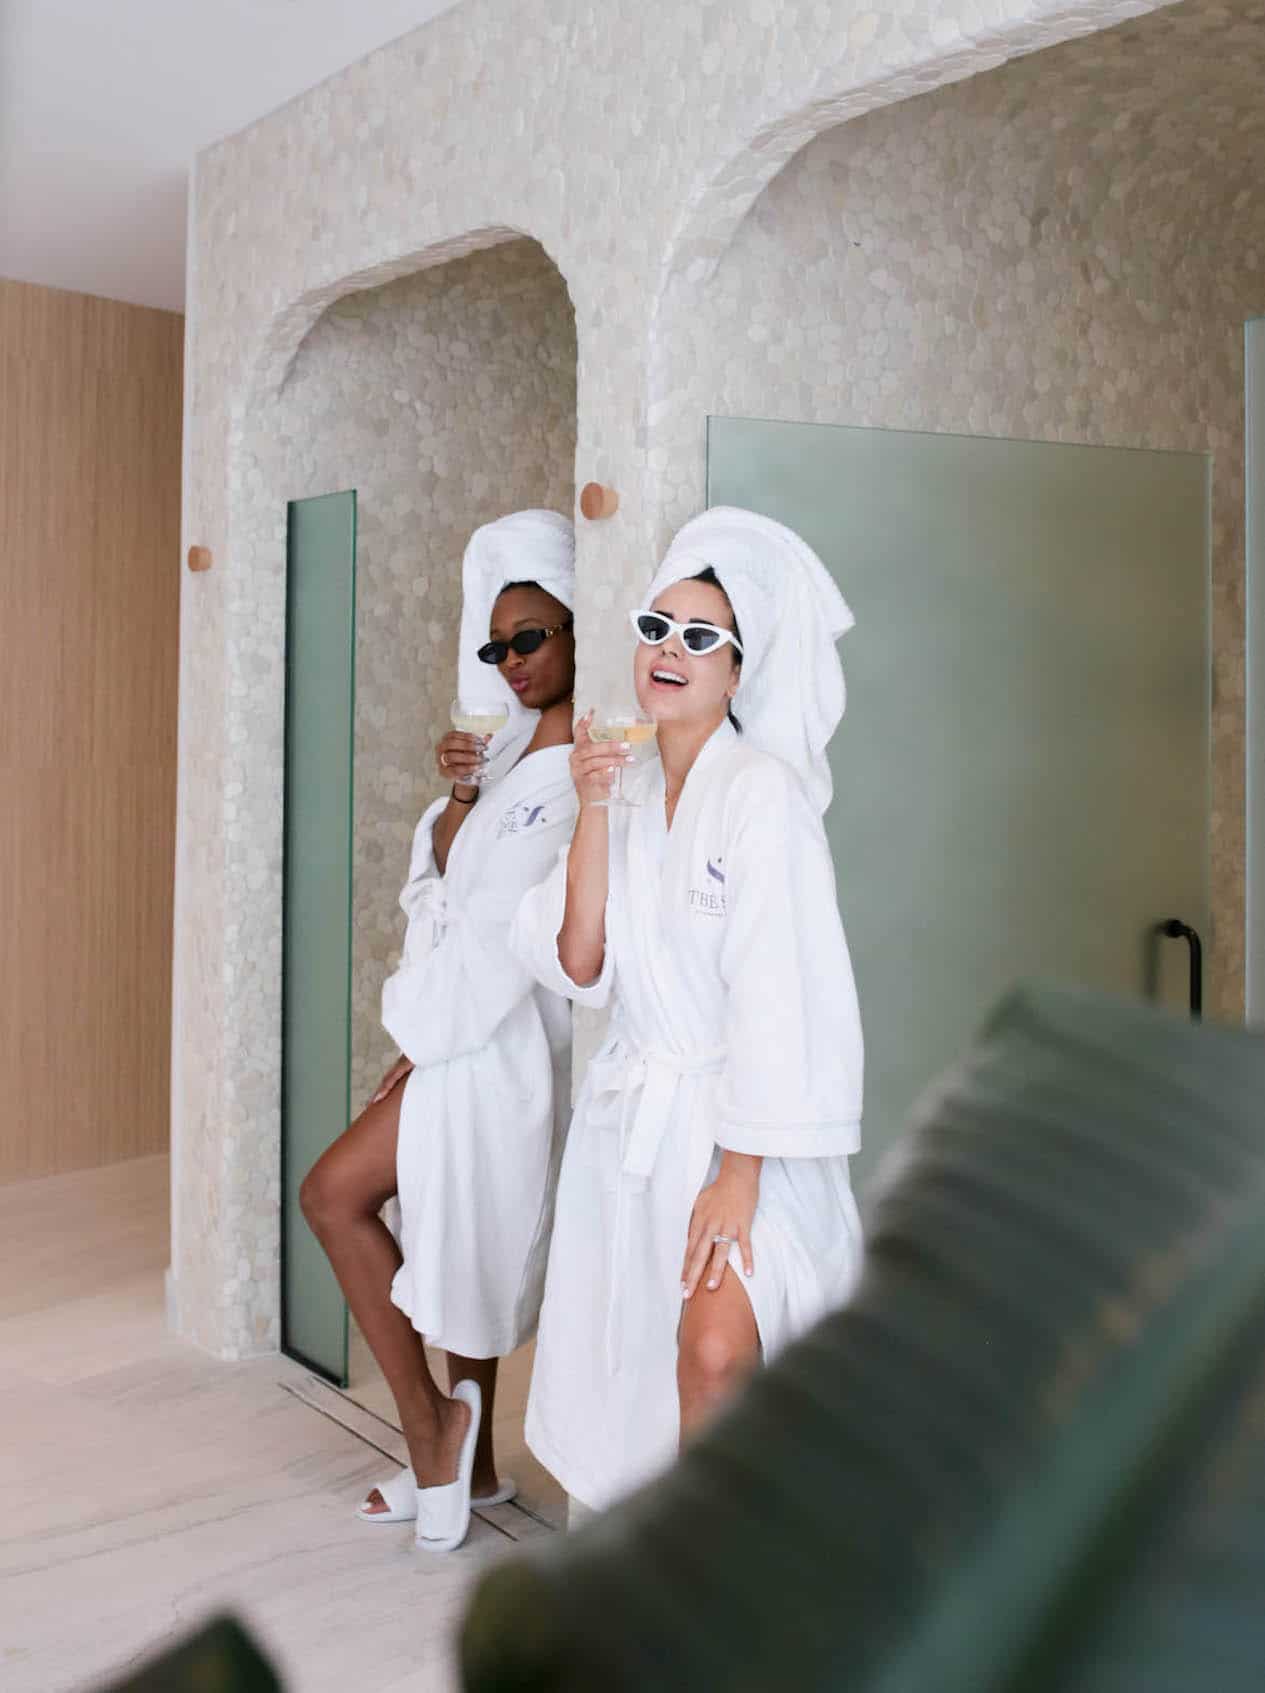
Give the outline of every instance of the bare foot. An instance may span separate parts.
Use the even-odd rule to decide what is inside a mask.
[[[445,1399],[440,1405],[438,1438],[424,1445],[406,1436],[418,1485],[423,1488],[448,1484],[456,1480],[461,1448],[472,1414],[471,1407],[461,1400]]]
[[[472,1476],[471,1497],[477,1503],[491,1498],[500,1491],[502,1485],[498,1473],[494,1470],[483,1474],[477,1472]],[[365,1503],[366,1513],[371,1515],[383,1513],[388,1507],[379,1489],[375,1487],[367,1497]]]
[[[425,1449],[428,1454],[422,1466],[418,1464],[414,1441],[409,1441],[414,1473],[420,1486],[439,1486],[456,1479],[461,1448],[472,1414],[469,1406],[458,1400],[447,1399],[443,1403],[440,1414],[440,1434],[438,1443]],[[497,1491],[500,1485],[494,1470],[489,1475],[478,1472],[472,1477],[472,1494],[489,1495]],[[365,1511],[370,1515],[380,1514],[389,1508],[380,1490],[376,1486],[365,1499]]]

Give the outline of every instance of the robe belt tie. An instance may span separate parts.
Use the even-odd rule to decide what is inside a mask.
[[[598,1092],[619,1091],[624,1095],[621,1122],[621,1174],[642,1186],[653,1169],[668,1122],[668,1118],[678,1082],[685,1077],[719,1073],[727,1053],[724,1047],[688,1054],[679,1054],[652,1047],[636,1048],[625,1046],[599,1062],[613,1072],[609,1080],[601,1078]],[[640,1096],[634,1113],[631,1105],[640,1088]]]
[[[690,1054],[675,1054],[656,1048],[632,1048],[621,1041],[611,1052],[595,1060],[595,1096],[620,1091],[623,1096],[620,1126],[621,1159],[610,1248],[609,1297],[606,1319],[606,1347],[608,1370],[617,1375],[621,1365],[625,1291],[620,1271],[627,1241],[630,1195],[643,1189],[653,1169],[665,1133],[678,1082],[687,1077],[719,1073],[727,1053],[725,1046]],[[640,1095],[634,1112],[632,1103],[640,1087]]]

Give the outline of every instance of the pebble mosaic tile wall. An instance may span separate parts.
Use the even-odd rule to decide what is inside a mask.
[[[1193,3],[1066,45],[832,130],[799,153],[756,202],[717,268],[701,311],[677,317],[665,363],[689,377],[679,410],[693,438],[662,458],[681,467],[664,505],[669,530],[700,504],[698,423],[708,412],[1102,445],[1205,451],[1212,453],[1213,786],[1211,824],[1212,939],[1207,988],[1214,1013],[1241,1016],[1244,961],[1244,320],[1265,313],[1265,181],[1259,168],[1265,117],[1257,92],[1265,65],[1265,6]],[[1198,88],[1212,122],[1193,159],[1190,115]]]
[[[447,729],[455,685],[462,553],[471,529],[510,510],[536,505],[571,512],[575,445],[575,340],[573,315],[560,274],[538,245],[521,239],[344,299],[326,312],[305,340],[274,411],[269,481],[295,498],[351,485],[358,491],[352,1071],[353,1111],[371,1094],[394,1050],[379,1024],[380,987],[401,943],[403,919],[397,904],[417,816],[443,788],[434,767],[433,744]]]
[[[840,414],[869,421],[951,417],[988,430],[1033,412],[1038,430],[1117,440],[1153,404],[1176,443],[1225,447],[1221,403],[1233,355],[1186,336],[1194,314],[1158,285],[1180,269],[1195,206],[1226,223],[1236,212],[1215,153],[1250,140],[1252,114],[1226,82],[1176,104],[1209,113],[1207,147],[1176,129],[1176,108],[1147,107],[1148,80],[1171,54],[1170,76],[1217,75],[1222,56],[1191,53],[1200,31],[1255,18],[1251,7],[1188,0],[1170,16],[1190,20],[1132,71],[1128,53],[1078,61],[1069,113],[1053,113],[1045,161],[1035,167],[1021,106],[1039,96],[1045,60],[1021,58],[1136,17],[1139,30],[1166,24],[1146,0],[785,0],[471,0],[202,155],[196,172],[190,285],[185,540],[212,546],[216,568],[184,583],[173,1130],[173,1307],[182,1332],[225,1357],[275,1345],[283,531],[272,471],[277,396],[309,330],[339,300],[522,235],[534,237],[558,267],[574,304],[578,355],[576,480],[612,483],[622,495],[616,518],[579,527],[581,694],[627,654],[614,616],[638,592],[667,533],[702,499],[702,418],[707,410]],[[1233,766],[1243,638],[1230,506],[1218,496],[1218,876],[1230,887],[1242,844]],[[1139,295],[1130,335],[1146,324],[1199,391],[1179,405],[1204,421],[1180,435],[1173,395],[1108,351],[1129,293]],[[1151,220],[1118,240],[1148,148],[1120,160],[1136,111],[1155,135],[1173,132],[1172,167],[1186,176],[1150,190]],[[990,116],[968,86],[928,135],[897,104],[1013,61],[1020,81]],[[994,141],[984,161],[952,142],[958,120]],[[1048,264],[1075,236],[1090,276],[1071,290],[1075,263]],[[1238,281],[1218,277],[1216,323],[1224,325]],[[760,193],[805,146],[847,124],[800,159],[763,202]],[[804,223],[800,201],[821,207],[825,228]],[[842,197],[869,210],[840,225]],[[997,236],[965,229],[971,207]],[[1002,346],[1007,321],[1032,345]],[[1219,901],[1219,920],[1232,921],[1234,892]],[[945,375],[951,354],[970,393]]]
[[[416,819],[440,789],[431,747],[446,728],[455,684],[461,557],[471,529],[509,510],[538,505],[571,512],[575,445],[575,338],[573,314],[560,273],[536,243],[519,238],[385,285],[348,295],[329,308],[304,339],[280,395],[255,419],[254,473],[268,495],[267,532],[274,543],[288,500],[355,486],[358,495],[355,771],[352,943],[352,1110],[365,1102],[394,1051],[379,1022],[380,988],[401,944],[403,919],[397,905]],[[278,1169],[275,1158],[252,1179],[251,1204],[234,1213],[240,1248],[229,1292],[256,1305],[256,1337],[276,1346]],[[259,1032],[272,1032],[268,960],[254,957]],[[279,848],[262,837],[262,811],[254,820],[253,865]],[[285,554],[272,545],[265,568],[277,569]],[[280,839],[281,811],[271,809],[270,826]],[[229,822],[238,824],[237,792],[230,796]]]

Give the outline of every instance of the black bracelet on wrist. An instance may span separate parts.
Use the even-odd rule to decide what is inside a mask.
[[[450,799],[455,802],[464,805],[472,805],[477,801],[478,795],[478,790],[468,799],[464,799],[457,795],[455,789],[455,784],[450,792]]]

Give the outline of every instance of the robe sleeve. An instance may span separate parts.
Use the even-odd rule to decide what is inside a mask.
[[[558,938],[565,912],[568,843],[559,852],[552,872],[521,900],[511,931],[510,947],[520,961],[544,987],[579,1004],[600,1010],[609,1002],[614,973],[608,923],[607,939],[601,972],[593,982],[582,986],[575,983],[565,970],[558,955]]]
[[[731,1151],[774,1157],[826,1157],[859,1150],[863,1061],[862,1035],[853,972],[838,907],[833,865],[822,822],[792,770],[771,758],[745,773],[729,798],[731,825],[726,831],[726,928],[719,967],[726,989],[726,1061],[718,1092],[717,1144]]]
[[[545,872],[574,827],[573,793],[568,788],[546,799],[547,816],[534,826],[504,834],[488,847],[477,897],[459,912],[446,911],[438,894],[434,904],[416,889],[413,876],[400,901],[410,913],[410,935],[415,924],[430,926],[434,939],[428,948],[422,935],[411,949],[408,934],[402,964],[383,986],[382,1023],[405,1055],[420,1069],[476,1052],[491,1039],[502,1022],[534,988],[533,977],[508,949],[509,927],[520,898]],[[429,878],[424,872],[417,882],[443,886],[435,875],[429,833],[421,840],[425,817],[415,840],[413,870],[429,856]]]

